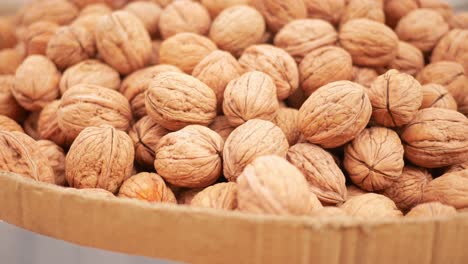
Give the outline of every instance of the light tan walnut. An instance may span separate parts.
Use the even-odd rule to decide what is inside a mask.
[[[278,32],[283,26],[292,21],[298,19],[302,19],[307,17],[307,9],[305,4],[303,0],[252,0],[251,4],[264,16],[267,25],[271,32]]]
[[[219,48],[230,52],[236,56],[240,56],[245,49],[252,45],[260,43],[265,32],[265,22],[263,16],[255,9],[251,7],[243,5],[239,5],[237,6],[231,7],[221,12],[213,22],[209,34],[210,39],[214,41]]]
[[[341,17],[340,23],[343,24],[353,19],[364,18],[378,22],[385,23],[385,16],[382,4],[378,1],[374,0],[349,0],[347,5]]]
[[[176,132],[169,133],[161,138],[156,148],[154,165],[158,173],[168,182],[179,187],[200,188],[208,186],[214,183],[221,176],[222,170],[222,159],[221,155],[224,143],[221,137],[215,132],[205,127],[197,125],[190,125]]]
[[[385,11],[387,22],[391,27],[395,27],[400,19],[412,11],[421,8],[429,9],[434,11],[438,13],[444,17],[446,21],[450,20],[452,13],[450,6],[447,1],[441,0],[385,0]]]
[[[310,95],[316,90],[321,87],[332,82],[346,80],[351,80],[353,76],[353,64],[351,56],[346,50],[338,47],[322,47],[324,48],[317,49],[307,54],[299,65],[301,87],[304,91],[306,95]]]
[[[272,122],[278,126],[282,130],[286,137],[290,146],[294,145],[298,142],[300,137],[299,124],[299,112],[297,109],[285,107],[284,108],[280,107],[277,112],[276,116]]]
[[[372,107],[364,87],[358,84],[348,81],[339,81],[324,86],[315,91],[304,103],[299,111],[299,128],[305,140],[311,143],[319,145],[325,148],[333,148],[341,146],[355,138],[367,125],[370,119],[372,111]],[[335,113],[330,116],[329,113]]]
[[[97,3],[92,3],[86,6],[82,7],[81,8],[78,18],[86,16],[91,15],[107,15],[111,13],[112,11],[111,7],[105,3],[102,3],[104,2],[97,0],[99,1],[93,1]]]
[[[334,25],[338,25],[340,21],[341,17],[344,12],[346,5],[345,0],[304,0],[306,7],[308,11],[308,17],[312,18],[321,19],[329,22]]]
[[[283,100],[290,96],[299,87],[299,75],[297,66],[293,58],[285,51],[272,45],[263,44],[259,45],[254,45],[247,48],[239,59],[239,63],[248,71],[260,71],[270,75],[274,81],[277,89],[277,94],[278,100]]]
[[[49,164],[52,168],[54,172],[55,178],[55,184],[62,186],[66,185],[65,172],[65,154],[63,149],[59,146],[54,143],[54,142],[46,140],[40,140],[36,142],[39,147],[39,150],[42,154],[48,161]]]
[[[0,50],[0,74],[2,75],[6,75],[15,74],[15,73],[17,69],[21,64],[23,62],[24,56],[16,49],[10,48],[12,49],[6,49]]]
[[[33,55],[25,59],[16,72],[15,79],[15,84],[12,90],[13,95],[21,106],[30,111],[36,111],[40,110],[48,103],[56,99],[59,95],[59,89],[58,85],[60,80],[60,73],[52,61],[41,55]]]
[[[459,63],[464,66],[465,72],[468,72],[468,29],[463,30],[459,29],[454,29],[447,34],[438,42],[433,51],[431,59],[431,62],[446,61],[454,61]]]
[[[464,11],[466,12],[459,12],[453,15],[452,20],[451,18],[449,25],[450,23],[451,28],[460,29],[468,29],[468,12]]]
[[[201,0],[202,5],[207,9],[211,16],[213,18],[217,17],[219,13],[220,13],[224,10],[230,7],[240,5],[245,5],[249,4],[252,0]]]
[[[22,127],[14,120],[6,116],[2,115],[0,115],[0,130],[12,132],[14,131],[19,132],[25,133]]]
[[[356,196],[350,199],[343,204],[340,208],[342,209],[350,216],[366,220],[389,219],[402,217],[402,212],[398,210],[394,202],[390,199],[382,195],[377,194],[373,193],[368,193],[362,195]]]
[[[153,2],[149,1],[133,1],[124,7],[123,10],[133,14],[141,20],[144,25],[150,36],[156,36],[159,32],[159,22],[162,11],[161,7],[157,4]]]
[[[26,112],[17,102],[12,93],[13,85],[14,87],[15,77],[12,75],[0,75],[0,115],[4,115],[9,117],[13,119],[18,122],[23,121],[26,116]]]
[[[37,122],[37,131],[39,135],[39,138],[48,140],[52,141],[58,145],[66,148],[70,146],[73,140],[73,139],[61,130],[58,124],[58,113],[61,102],[61,100],[55,100],[46,105],[40,113]]]
[[[406,73],[410,75],[415,76],[424,68],[425,64],[423,53],[419,49],[412,45],[406,42],[400,41],[398,47],[398,51],[395,59],[389,64],[387,68],[391,69],[395,69],[403,73]]]
[[[350,185],[348,186],[347,187],[347,200],[351,199],[353,197],[361,195],[368,193],[367,191],[363,190],[358,187],[354,185]]]
[[[102,59],[120,73],[126,75],[144,67],[148,64],[152,53],[151,39],[142,22],[134,15],[126,11],[117,11],[111,14],[101,17],[95,26],[95,35],[97,48]]]
[[[422,86],[423,99],[421,109],[433,107],[438,108],[443,108],[457,111],[457,104],[454,98],[444,86],[437,84],[427,84]]]
[[[361,66],[374,67],[381,67],[390,64],[396,57],[398,50],[398,37],[390,28],[381,23],[366,19],[355,19],[346,23],[340,28],[339,39],[341,46],[351,54],[354,64]]]
[[[0,17],[0,49],[11,48],[12,48],[16,45],[17,41],[14,22],[9,19],[6,17]]]
[[[468,119],[462,114],[452,110],[437,108],[427,108],[419,111],[414,118],[404,129],[401,134],[401,138],[405,146],[405,157],[414,164],[422,167],[431,168],[436,168],[458,164],[468,160]]]
[[[42,0],[40,1],[33,1],[25,6],[23,8],[20,12],[18,18],[18,23],[22,25],[27,26],[39,21],[46,21],[53,22],[60,25],[64,25],[68,24],[74,20],[78,16],[79,10],[74,4],[69,1],[65,0]]]
[[[177,200],[178,204],[183,205],[190,205],[191,202],[194,196],[204,189],[205,188],[198,188],[194,189],[186,189],[180,192],[177,196]]]
[[[24,122],[23,127],[24,130],[27,135],[36,140],[40,140],[40,136],[38,130],[38,121],[40,112],[33,112],[31,113],[30,113]]]
[[[253,119],[255,120],[250,120],[235,129],[229,136],[225,143],[225,146],[223,152],[223,168],[224,176],[230,181],[236,181],[238,177],[247,165],[252,162],[255,158],[266,155],[275,155],[285,158],[289,147],[286,137],[279,127],[268,121]]]
[[[206,35],[210,29],[211,23],[211,18],[206,8],[198,2],[190,0],[180,0],[178,1],[173,1],[172,3],[165,7],[160,16],[159,23],[159,29],[162,37],[166,39],[179,33],[189,32],[202,35]]]
[[[379,76],[376,70],[372,68],[359,67],[353,66],[353,76],[352,81],[361,85],[369,89],[371,85],[374,80]]]
[[[118,193],[118,197],[125,198],[129,198],[156,203],[162,202],[169,203],[176,203],[176,199],[171,189],[167,187],[163,179],[159,175],[155,173],[150,173],[144,172],[133,176],[128,179],[124,181]]]
[[[50,40],[55,34],[59,28],[59,26],[52,22],[43,21],[39,21],[27,27],[25,39],[25,43],[28,56],[29,55],[37,54],[44,55],[46,54],[47,46]]]
[[[423,202],[439,202],[454,207],[458,209],[468,208],[468,170],[463,170],[461,171],[447,173],[435,179],[426,185],[423,191]]]
[[[235,128],[236,127],[234,127],[230,125],[226,116],[217,116],[214,120],[209,126],[209,128],[216,132],[222,137],[224,141],[226,141],[228,137]]]
[[[276,156],[263,156],[257,158],[244,169],[238,179],[238,202],[239,210],[246,212],[257,214],[290,215],[310,215],[313,210],[320,209],[322,206],[316,196],[309,190],[307,181],[299,170],[283,158]]]
[[[237,209],[237,184],[232,182],[226,183],[219,183],[212,186],[208,187],[194,195],[194,196],[190,203],[190,206],[195,207],[208,208],[226,210],[233,210]]]
[[[427,202],[429,203],[420,204],[416,206],[409,212],[407,213],[405,217],[409,217],[414,218],[416,217],[421,218],[425,218],[446,217],[453,216],[457,215],[457,211],[453,206],[445,205],[439,202]]]
[[[124,179],[130,175],[132,171],[134,158],[134,148],[130,137],[124,132],[116,129],[108,125],[104,125],[99,127],[88,127],[84,129],[74,141],[66,157],[66,179],[70,187],[79,188],[101,188],[113,193],[117,192]]]
[[[87,15],[79,17],[70,24],[70,26],[77,27],[85,28],[94,35],[96,31],[96,26],[99,21],[103,16],[104,15],[94,14],[89,14],[91,15]],[[110,13],[109,13],[105,15],[110,15]]]
[[[132,117],[129,103],[125,97],[116,91],[95,85],[81,84],[71,88],[64,93],[57,114],[57,119],[59,127],[68,137],[73,139],[77,137],[80,132],[87,127],[94,126],[99,126],[105,124],[111,125],[117,129],[125,131],[129,128]]]

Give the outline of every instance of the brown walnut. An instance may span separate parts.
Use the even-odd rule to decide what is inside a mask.
[[[52,22],[44,21],[39,21],[27,27],[25,39],[26,51],[28,55],[38,54],[41,55],[46,55],[47,47],[49,42],[52,37],[54,37],[59,27],[58,25]]]
[[[306,7],[308,11],[308,17],[312,18],[321,19],[329,22],[334,25],[338,25],[346,6],[345,0],[304,0]]]
[[[459,63],[464,66],[465,72],[468,72],[468,29],[463,30],[459,29],[454,29],[447,33],[437,44],[434,49],[432,53],[431,62],[446,61],[454,61]]]
[[[444,86],[437,84],[427,84],[422,86],[423,101],[420,109],[433,107],[438,108],[443,108],[457,111],[457,104],[454,98],[450,93]]]
[[[298,19],[302,19],[307,17],[307,11],[306,6],[303,0],[252,0],[251,4],[264,16],[267,25],[271,32],[278,32],[283,26],[292,21]]]
[[[13,75],[0,75],[0,115],[4,115],[9,117],[13,119],[18,122],[23,121],[26,115],[26,111],[18,104],[12,93],[12,90],[14,86],[15,78]]]
[[[193,197],[189,205],[195,207],[208,208],[218,209],[225,210],[233,210],[237,209],[237,184],[232,182],[226,183],[220,183],[210,186],[199,192]]]
[[[397,218],[402,217],[402,212],[398,210],[394,202],[390,199],[382,195],[377,194],[373,193],[368,193],[362,195],[356,196],[350,199],[343,204],[340,208],[344,210],[347,214],[354,217],[363,219],[367,220],[382,219],[386,219]]]
[[[58,122],[58,113],[61,102],[61,100],[55,100],[46,105],[40,113],[37,122],[37,131],[39,135],[39,138],[48,140],[52,141],[58,145],[66,148],[66,147],[70,146],[73,141],[73,138],[69,136],[60,129]]]
[[[417,217],[431,218],[436,217],[446,217],[453,216],[457,215],[457,211],[453,206],[445,205],[439,202],[429,202],[427,203],[420,204],[411,209],[411,211],[404,217],[412,217],[410,218]]]
[[[298,142],[300,137],[299,124],[299,112],[297,109],[284,107],[286,108],[280,107],[277,112],[275,117],[272,122],[276,125],[282,130],[286,137],[290,146],[294,145]]]
[[[216,132],[222,137],[224,141],[226,141],[228,137],[235,128],[236,127],[234,127],[230,125],[226,116],[217,116],[214,120],[209,126],[209,128]]]
[[[63,149],[52,141],[44,140],[40,140],[36,142],[39,147],[39,150],[42,154],[48,161],[48,163],[52,168],[54,172],[55,178],[55,184],[62,186],[66,185],[65,172],[65,154]]]
[[[162,202],[171,203],[176,203],[176,199],[171,189],[167,187],[164,181],[158,174],[152,173],[143,172],[133,176],[123,182],[123,183],[119,190],[118,197],[129,198],[146,201],[154,203]]]
[[[162,10],[159,5],[153,2],[149,1],[133,1],[124,7],[123,10],[133,14],[141,20],[144,25],[150,36],[156,36],[159,31],[159,23],[160,17]]]

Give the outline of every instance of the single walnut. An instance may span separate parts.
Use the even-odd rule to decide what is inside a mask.
[[[400,19],[409,13],[419,8],[423,8],[432,10],[438,13],[445,18],[448,22],[452,14],[452,11],[447,1],[441,0],[385,0],[385,7],[386,21],[391,27],[395,27]]]
[[[200,80],[210,87],[215,92],[217,99],[217,106],[218,112],[221,112],[224,98],[224,92],[229,82],[241,76],[244,71],[238,62],[230,53],[217,50],[211,53],[202,60],[194,69],[192,75]]]
[[[36,141],[25,134],[20,132],[11,132],[0,130],[0,170],[15,173],[19,175],[39,181],[49,183],[55,183],[55,179],[54,172],[47,159],[43,154],[39,146]]]
[[[431,62],[446,61],[454,61],[459,63],[464,66],[465,72],[468,72],[468,30],[454,29],[447,34],[438,42],[433,51],[431,59]]]
[[[202,5],[207,9],[211,16],[213,18],[217,17],[219,13],[220,13],[224,10],[230,7],[240,5],[245,5],[249,4],[252,0],[201,0]]]
[[[240,77],[229,82],[224,93],[223,111],[229,122],[232,126],[236,127],[243,124],[247,121],[253,119],[261,119],[270,121],[274,119],[279,108],[276,92],[276,87],[272,79],[266,74],[256,71],[246,73]]]
[[[294,20],[298,19],[302,19],[307,17],[307,11],[306,6],[303,0],[291,0],[287,1],[283,0],[252,0],[251,3],[264,17],[266,21],[268,28],[273,32],[277,32],[285,25]]]
[[[290,146],[294,145],[298,142],[300,137],[299,124],[299,111],[293,108],[283,107],[285,108],[279,108],[275,117],[272,122],[276,125],[282,130],[286,137]]]
[[[423,99],[421,109],[433,107],[438,108],[443,108],[457,111],[457,104],[454,98],[444,86],[437,84],[427,84],[422,86]]]
[[[395,30],[400,40],[408,42],[418,48],[423,52],[427,52],[431,51],[444,34],[448,32],[449,27],[442,16],[436,12],[428,9],[417,9],[404,16],[399,22]]]
[[[0,17],[0,49],[11,48],[12,48],[16,45],[17,41],[15,30],[15,26],[13,22],[9,19],[6,17]]]
[[[238,127],[231,133],[226,141],[223,153],[223,168],[224,176],[230,181],[236,181],[238,177],[247,165],[252,162],[255,158],[266,155],[276,155],[285,158],[289,147],[286,137],[279,127],[268,121],[253,119],[255,120],[250,120]]]
[[[167,187],[164,181],[158,174],[152,173],[143,172],[133,176],[128,179],[124,181],[119,190],[118,197],[126,198],[130,198],[156,203],[160,202],[173,203],[177,203],[175,196],[171,190],[171,189]]]
[[[148,115],[156,122],[167,129],[172,130],[178,130],[190,124],[208,125],[212,122],[216,115],[216,95],[209,87],[194,77],[182,73],[174,72],[163,72],[156,76],[150,84],[145,97],[145,104]]]
[[[400,41],[398,47],[398,51],[395,59],[388,65],[387,69],[395,69],[403,73],[406,73],[415,77],[417,73],[424,68],[425,64],[423,53],[419,49],[412,45],[406,42]]]
[[[203,190],[205,188],[198,188],[196,189],[187,189],[180,192],[177,196],[177,200],[178,204],[183,205],[190,205],[192,200],[196,194],[197,194]]]
[[[371,116],[372,108],[370,101],[366,93],[365,88],[358,84],[347,81],[339,81],[324,86],[315,91],[306,101],[299,110],[299,128],[305,140],[309,141],[310,143],[317,144],[325,148],[333,148],[341,146],[355,138],[367,125]],[[334,115],[329,115],[329,113],[334,113]]]
[[[351,56],[346,50],[338,47],[322,47],[324,48],[317,49],[309,53],[302,61],[299,66],[301,87],[305,92],[306,95],[310,95],[320,87],[335,81],[347,80],[351,80],[353,76],[353,64]]]
[[[24,131],[22,127],[14,120],[6,116],[2,115],[0,115],[0,130],[8,131],[11,132],[15,131],[24,133]]]
[[[439,108],[428,108],[419,111],[411,122],[405,128],[402,132],[401,138],[405,146],[405,157],[414,164],[422,167],[431,168],[443,167],[461,163],[468,160],[468,119],[462,114],[451,110]]]
[[[84,128],[92,126],[99,126],[105,124],[111,125],[117,129],[125,131],[129,128],[132,117],[129,103],[125,97],[116,91],[95,85],[81,84],[71,88],[64,93],[57,114],[57,119],[59,127],[68,137],[74,139]]]
[[[61,130],[58,124],[58,113],[61,102],[61,100],[56,100],[46,105],[40,113],[37,122],[37,131],[40,139],[46,139],[52,141],[58,145],[64,147],[69,147],[74,139],[70,137]]]
[[[56,23],[45,21],[41,21],[34,23],[27,27],[25,38],[25,43],[28,56],[29,55],[37,54],[44,55],[46,54],[48,44],[50,40],[56,33],[59,27]]]
[[[252,163],[245,167],[238,179],[238,202],[239,210],[252,213],[259,214],[292,215],[309,215],[313,210],[320,209],[322,206],[315,195],[309,191],[307,182],[301,172],[283,158],[276,156],[263,156],[255,159]]]
[[[278,100],[283,100],[290,96],[299,86],[299,75],[297,66],[293,58],[284,50],[271,45],[261,44],[263,45],[254,45],[247,48],[239,59],[239,63],[248,71],[260,71],[270,75],[274,81],[277,89],[277,94]]]
[[[354,64],[361,66],[376,67],[380,67],[388,65],[395,59],[398,51],[398,37],[392,30],[383,24],[366,19],[355,19],[346,23],[340,28],[339,39],[341,46],[351,54]]]
[[[157,35],[159,30],[159,23],[160,17],[162,10],[159,5],[153,2],[149,1],[134,1],[125,6],[123,10],[133,14],[141,20],[149,34],[153,36]]]
[[[176,186],[182,187],[197,188],[205,187],[211,185],[221,176],[222,168],[222,160],[221,155],[224,143],[221,137],[215,132],[205,127],[197,125],[190,125],[176,132],[169,133],[161,138],[156,148],[154,165],[158,173],[168,182]]]
[[[208,187],[194,195],[190,203],[190,205],[194,207],[209,208],[225,210],[233,210],[237,209],[237,184],[232,182],[226,183],[219,183],[212,186]]]
[[[378,22],[385,23],[385,16],[382,4],[381,2],[374,0],[349,0],[347,5],[341,17],[340,23],[343,24],[353,19],[364,18]]]
[[[192,33],[180,33],[162,42],[160,49],[160,63],[165,64],[169,64],[177,66],[185,72],[191,74],[197,64],[205,58],[209,54],[217,49],[216,45],[209,39],[205,37]]]
[[[65,154],[63,149],[59,146],[54,143],[54,142],[46,140],[38,140],[37,143],[39,150],[48,161],[49,164],[52,168],[54,172],[55,178],[55,184],[62,186],[66,185],[65,172]]]
[[[23,125],[23,128],[26,134],[30,136],[32,138],[36,140],[39,140],[40,138],[38,130],[38,120],[40,112],[33,112],[29,114],[29,115],[26,119]]]
[[[353,66],[353,76],[352,81],[361,85],[369,89],[372,83],[378,76],[378,74],[376,70],[372,68],[359,67]]]
[[[433,180],[424,187],[423,194],[423,202],[438,202],[455,207],[457,209],[462,209],[468,207],[468,170],[462,170],[462,171],[447,173]]]
[[[135,147],[135,160],[142,166],[149,169],[154,169],[155,151],[157,145],[162,137],[166,135],[169,131],[164,128],[153,121],[149,116],[145,116],[135,123],[129,133]]]
[[[130,175],[133,167],[134,155],[134,150],[132,142],[130,138],[125,132],[117,130],[111,126],[107,125],[97,127],[88,127],[84,129],[74,141],[66,157],[66,180],[71,187],[78,188],[101,188],[116,194],[125,177]]]
[[[412,76],[404,73],[401,73],[396,70],[391,70],[380,76],[372,83],[371,87],[367,90],[373,109],[372,117],[377,124],[388,127],[397,127],[402,126],[411,121],[421,106],[423,97],[421,86]]]
[[[150,65],[158,65],[160,62],[159,56],[159,52],[162,41],[160,40],[155,40],[153,41],[152,42],[152,53],[150,61]]]
[[[142,22],[134,15],[126,11],[117,11],[109,15],[102,16],[95,26],[95,35],[97,47],[100,55],[105,62],[110,65],[120,73],[125,75],[142,68],[148,64],[152,53],[151,39]]]
[[[28,110],[33,111],[41,110],[46,104],[56,99],[59,95],[59,90],[58,86],[60,78],[60,73],[55,66],[54,63],[47,58],[41,55],[33,55],[25,59],[16,72],[15,79],[15,84],[12,90],[13,95],[21,106]]]
[[[468,12],[464,11],[466,12],[460,12],[456,14],[453,15],[451,19],[449,25],[450,23],[451,28],[460,29],[468,29]]]
[[[351,199],[353,197],[361,195],[368,193],[367,191],[363,190],[358,187],[354,185],[350,185],[346,187],[347,191],[347,200]]]
[[[398,210],[394,202],[390,199],[382,195],[377,194],[373,193],[369,193],[357,196],[350,199],[343,204],[340,208],[344,210],[350,216],[367,220],[384,219],[398,218],[402,216],[402,212]]]
[[[15,74],[16,71],[23,61],[24,56],[19,52],[15,49],[2,49],[4,50],[0,50],[0,75],[6,75]]]
[[[42,0],[40,1],[33,1],[25,6],[21,11],[18,18],[18,23],[22,25],[27,26],[39,21],[46,21],[53,22],[60,25],[64,25],[68,24],[74,20],[77,16],[79,12],[78,8],[73,4],[69,1],[65,0]]]
[[[420,204],[414,207],[405,217],[412,217],[410,218],[417,217],[431,218],[438,217],[446,217],[453,216],[457,215],[457,211],[453,206],[445,205],[439,202],[430,202],[428,203]]]
[[[338,25],[338,24],[345,9],[346,5],[345,0],[304,0],[306,7],[308,11],[308,17],[313,18],[322,19],[329,22],[334,25]]]
[[[331,205],[340,204],[346,201],[346,194],[345,177],[340,169],[335,162],[331,154],[319,147],[308,143],[303,143],[292,146],[287,153],[287,160],[299,169],[304,175],[309,184],[309,188],[317,197],[322,203]]]
[[[160,16],[159,25],[159,29],[162,37],[166,39],[179,33],[188,32],[194,33],[202,35],[206,35],[210,29],[211,23],[211,18],[206,8],[199,3],[191,0],[181,0],[177,1],[173,1],[172,3],[165,7]]]
[[[216,132],[222,137],[224,141],[226,141],[228,137],[235,128],[229,124],[228,119],[226,116],[217,116],[214,120],[209,126],[209,128]]]
[[[15,77],[12,75],[0,75],[0,115],[4,115],[13,119],[18,122],[23,121],[26,115],[26,111],[18,104],[12,93],[13,85],[14,87]]]
[[[93,3],[88,5],[81,8],[78,18],[90,15],[107,15],[113,12],[110,6],[104,3],[101,3],[101,1],[93,1],[98,3]],[[92,1],[94,0],[90,0]]]
[[[245,49],[252,45],[260,43],[265,32],[265,22],[263,16],[255,9],[251,7],[243,5],[240,5],[231,7],[221,12],[213,22],[208,36],[216,43],[219,48],[228,51],[237,56],[241,55]]]
[[[283,27],[276,35],[274,39],[274,45],[285,50],[299,63],[306,55],[315,50],[327,46],[332,46],[336,44],[338,39],[338,35],[334,27],[328,22],[318,19],[302,19],[298,20],[294,20]]]

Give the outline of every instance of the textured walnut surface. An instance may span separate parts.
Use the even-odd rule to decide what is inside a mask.
[[[237,184],[232,182],[226,183],[219,183],[212,186],[208,187],[194,195],[193,199],[191,200],[190,205],[194,207],[198,207],[218,209],[229,210],[233,210],[237,209]]]
[[[130,198],[152,202],[159,202],[176,203],[176,199],[170,188],[167,187],[163,179],[157,174],[153,173],[148,173],[144,172],[139,174],[135,175],[124,181],[119,191],[118,196],[121,197]]]
[[[455,207],[457,209],[462,209],[468,207],[468,196],[466,195],[468,188],[468,170],[461,170],[463,171],[451,172],[447,173],[432,181],[426,185],[423,191],[423,202],[438,202]]]
[[[353,197],[344,203],[341,207],[348,215],[358,218],[369,220],[397,218],[402,216],[402,212],[398,210],[394,202],[385,196],[373,193],[365,194]]]

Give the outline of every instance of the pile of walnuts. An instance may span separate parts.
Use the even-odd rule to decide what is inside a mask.
[[[449,216],[468,207],[468,13],[455,13],[443,0],[176,0],[131,1],[127,0],[33,0],[14,15],[0,17],[0,169],[90,195],[136,199],[151,202],[179,203],[199,207],[241,211],[258,214],[297,215],[332,218],[345,216],[366,219]]]

